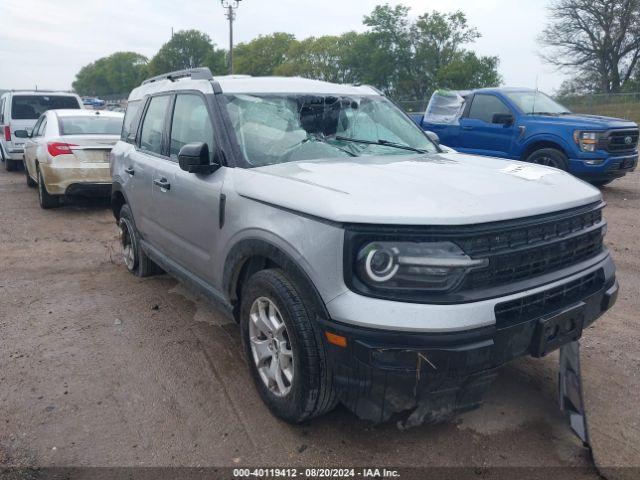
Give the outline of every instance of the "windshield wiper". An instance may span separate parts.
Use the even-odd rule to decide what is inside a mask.
[[[397,143],[382,139],[375,141],[340,136],[337,135],[330,138],[340,141],[351,142],[372,145],[378,145],[401,149],[411,151],[418,153],[430,153],[430,152],[403,144]]]
[[[357,157],[358,155],[346,149],[340,147],[329,142],[327,138],[322,134],[310,134],[298,144],[301,145],[310,141],[318,141],[324,143],[345,153],[352,157]]]

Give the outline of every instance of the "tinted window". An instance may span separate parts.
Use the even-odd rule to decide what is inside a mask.
[[[121,139],[125,141],[131,132],[132,125],[140,108],[140,101],[132,101],[128,103],[125,115],[121,135]]]
[[[80,109],[80,106],[76,98],[72,96],[62,96],[32,95],[24,96],[17,95],[13,97],[12,106],[12,118],[18,120],[24,120],[29,119],[34,120],[39,118],[41,114],[49,110],[56,109]]]
[[[469,113],[469,118],[481,120],[491,124],[495,114],[509,114],[511,113],[508,107],[503,102],[493,95],[475,95]]]
[[[152,98],[143,121],[139,147],[143,150],[159,154],[161,153],[162,143],[162,133],[164,129],[164,123],[166,111],[170,98],[169,96],[166,95]]]
[[[177,95],[172,122],[170,151],[171,155],[176,158],[182,146],[191,143],[202,142],[208,144],[210,155],[213,156],[213,131],[211,122],[204,99],[198,95],[188,94]]]
[[[96,115],[90,116],[65,116],[59,118],[60,135],[88,135],[92,134],[99,135],[119,135],[122,129],[123,117],[109,117]]]

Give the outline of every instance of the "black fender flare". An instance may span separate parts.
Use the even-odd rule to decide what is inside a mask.
[[[234,307],[234,313],[237,317],[242,283],[249,278],[252,273],[268,268],[281,268],[292,281],[300,293],[308,301],[314,309],[314,314],[320,316],[324,319],[330,319],[323,300],[312,281],[303,268],[288,254],[278,247],[265,240],[252,238],[241,240],[231,248],[226,258],[223,271],[223,290],[230,302]]]
[[[115,218],[117,221],[119,218],[119,211],[123,204],[129,204],[127,196],[125,192],[117,178],[114,177],[111,190],[110,201],[112,211]],[[124,202],[117,200],[120,196],[123,198]]]

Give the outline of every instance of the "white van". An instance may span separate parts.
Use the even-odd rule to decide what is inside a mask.
[[[39,117],[46,111],[54,109],[82,109],[83,105],[79,96],[69,92],[47,91],[27,91],[14,90],[4,93],[0,98],[0,158],[5,164],[5,168],[9,171],[16,170],[23,161],[24,151],[24,139],[16,138],[14,134],[15,130],[24,130],[31,131]]]

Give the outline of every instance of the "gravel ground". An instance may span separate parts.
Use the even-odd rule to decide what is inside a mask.
[[[481,409],[463,415],[449,423],[400,431],[393,423],[374,427],[341,408],[304,426],[291,426],[272,417],[255,392],[239,348],[238,327],[168,275],[139,280],[128,274],[119,257],[116,225],[108,206],[84,202],[49,211],[39,209],[36,192],[26,186],[23,173],[0,172],[0,466],[342,466],[472,466],[476,467],[535,466],[583,467],[564,471],[563,478],[599,478],[588,453],[570,431],[555,405],[557,354],[541,360],[523,359],[504,367]],[[637,327],[640,308],[640,173],[635,173],[604,188],[609,225],[608,244],[617,262],[622,290],[616,307],[584,333],[582,354],[589,423],[596,464],[607,477],[633,478],[633,471],[613,467],[640,466],[640,334]]]

